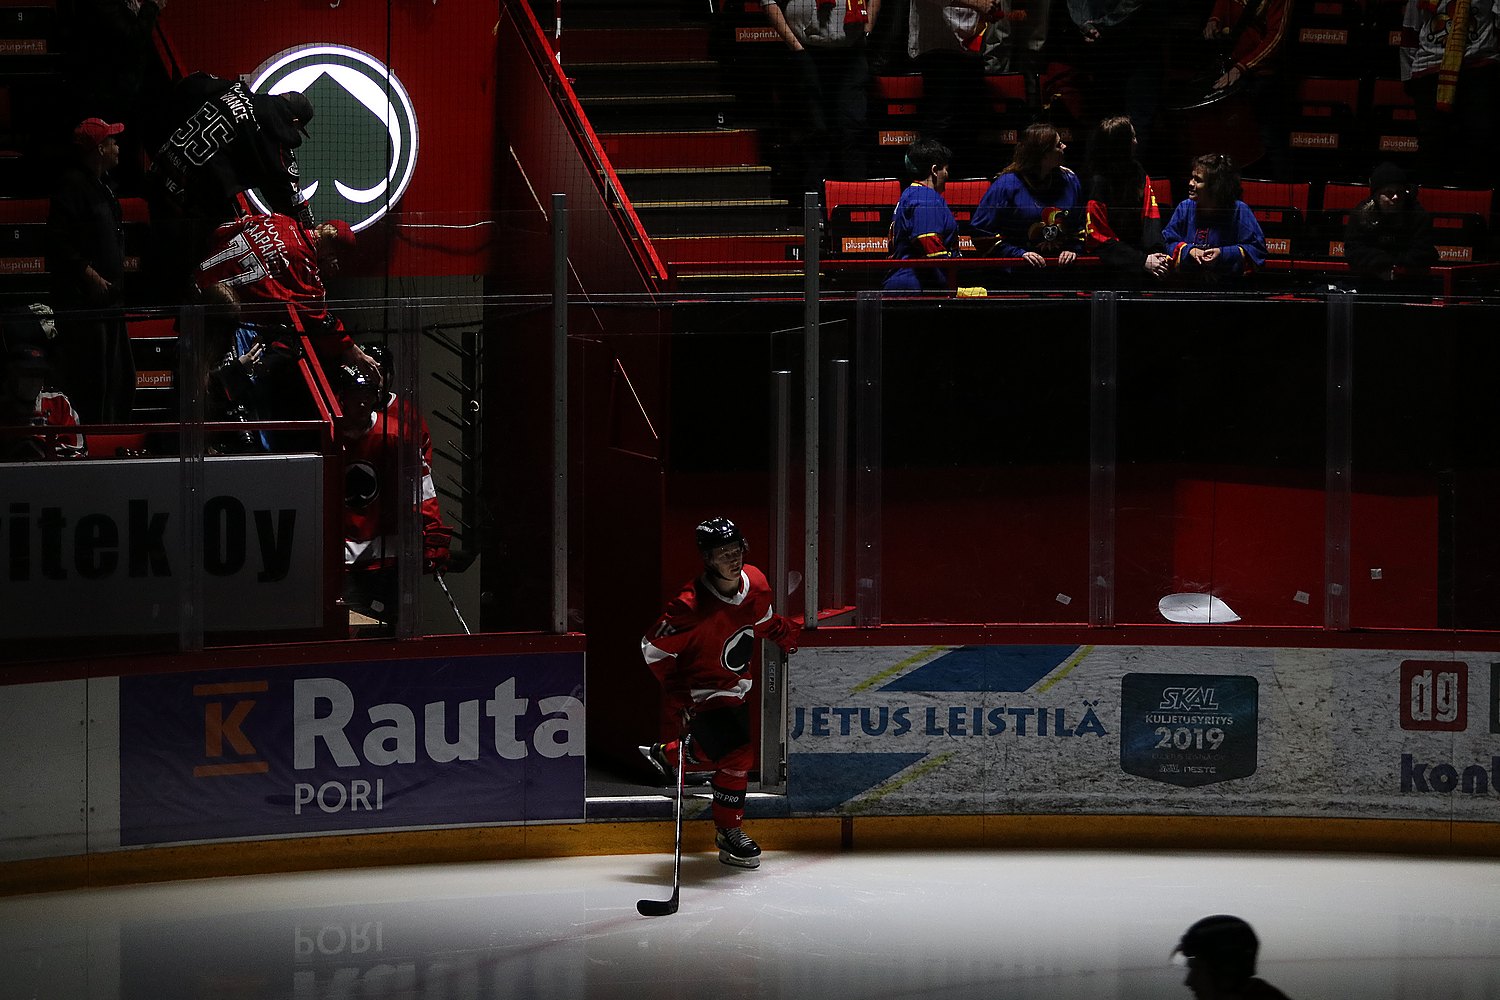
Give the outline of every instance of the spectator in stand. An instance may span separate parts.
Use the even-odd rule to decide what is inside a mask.
[[[1092,79],[1090,90],[1090,117],[1102,118],[1123,113],[1131,118],[1144,141],[1149,140],[1164,87],[1164,68],[1167,63],[1166,43],[1169,33],[1170,4],[1140,0],[1067,0],[1068,12],[1089,50],[1087,69]]]
[[[999,11],[1001,0],[911,0],[908,21],[908,52],[922,75],[923,95],[920,119],[922,137],[942,143],[962,162],[977,162],[976,137],[982,132],[984,90],[982,61],[979,51],[987,21]]]
[[[410,442],[420,457],[420,507],[423,573],[444,573],[450,560],[452,528],[443,523],[432,475],[432,445],[426,420],[410,404],[383,390],[378,370],[365,363],[341,364],[332,374],[341,412],[337,427],[344,453],[345,487],[345,604],[375,620],[380,634],[390,634],[395,628],[399,591],[397,558],[400,551],[400,504],[410,496],[401,481],[401,448]]]
[[[79,123],[73,131],[74,165],[61,174],[51,199],[47,228],[47,269],[51,278],[53,305],[59,311],[55,358],[59,377],[86,423],[126,422],[131,418],[136,375],[123,312],[124,257],[121,208],[109,181],[109,172],[119,163],[120,151],[116,138],[124,126],[92,117]]]
[[[1377,165],[1370,178],[1370,196],[1350,213],[1344,236],[1344,256],[1354,273],[1384,282],[1394,282],[1397,268],[1414,269],[1426,268],[1438,262],[1430,214],[1420,205],[1416,193],[1402,168],[1388,162]]]
[[[1400,55],[1401,76],[1417,107],[1420,144],[1424,183],[1482,187],[1494,187],[1497,146],[1497,98],[1500,94],[1500,0],[1406,0]]]
[[[1002,0],[985,30],[981,51],[985,73],[990,74],[1020,73],[1025,76],[1028,102],[1034,106],[1040,103],[1039,77],[1045,65],[1041,53],[1046,44],[1051,10],[1051,0]]]
[[[1149,176],[1136,158],[1137,140],[1131,119],[1117,115],[1100,123],[1090,143],[1090,179],[1085,228],[1087,247],[1108,271],[1130,284],[1139,284],[1143,276],[1160,280],[1170,272],[1170,257],[1165,253],[1159,209]]]
[[[1203,39],[1221,47],[1224,53],[1223,72],[1210,84],[1213,92],[1245,92],[1255,112],[1261,142],[1267,158],[1265,176],[1284,179],[1290,175],[1290,165],[1283,131],[1278,127],[1288,100],[1285,78],[1278,65],[1283,42],[1286,36],[1290,5],[1289,0],[1216,0],[1202,31]]]
[[[959,256],[957,222],[942,193],[948,179],[951,151],[939,142],[924,139],[912,144],[905,157],[906,169],[917,178],[903,191],[894,212],[888,242],[890,255],[893,260],[922,260],[955,258]],[[886,291],[945,291],[948,287],[947,275],[936,268],[918,269],[906,267],[892,270],[882,283]]]
[[[824,178],[862,179],[868,175],[866,149],[872,138],[868,133],[868,95],[870,79],[865,43],[879,12],[880,0],[775,0],[764,5],[765,14],[789,50],[789,70],[781,78],[788,82],[795,123],[792,130],[798,136],[803,164],[801,192],[821,191]]]
[[[1054,256],[1062,267],[1074,262],[1082,245],[1083,230],[1081,184],[1076,174],[1062,165],[1067,147],[1055,127],[1041,123],[1028,126],[1015,146],[1013,161],[994,179],[970,219],[977,252],[993,256],[1024,259],[1034,267],[1046,267],[1046,256]]]
[[[127,150],[121,161],[127,187],[138,185],[144,173],[142,139],[155,123],[155,110],[170,80],[155,52],[154,38],[157,22],[168,0],[75,0],[70,20],[71,44],[68,53],[68,81],[73,90],[77,117],[95,116],[127,125],[121,140]]]
[[[78,428],[79,419],[67,396],[60,392],[48,390],[46,386],[49,368],[44,350],[32,342],[18,338],[14,346],[7,335],[3,376],[0,380],[0,428],[25,426],[60,428]],[[0,461],[21,461],[80,458],[86,455],[84,436],[75,431],[70,433],[36,433],[30,434],[0,433]],[[7,317],[7,328],[15,321]]]
[[[1163,234],[1173,271],[1180,275],[1211,281],[1250,275],[1264,264],[1266,253],[1264,235],[1251,209],[1241,199],[1242,190],[1238,173],[1231,159],[1224,154],[1205,154],[1194,159],[1188,187],[1189,197],[1178,204]]]

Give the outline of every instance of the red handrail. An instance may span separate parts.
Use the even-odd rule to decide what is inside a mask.
[[[525,0],[504,0],[503,8],[528,29],[519,32],[538,72],[546,76],[559,100],[559,106],[580,150],[593,167],[600,194],[607,207],[614,213],[611,191],[619,203],[620,223],[628,230],[629,242],[640,256],[650,275],[661,283],[669,280],[668,271],[658,255],[603,147],[557,59],[555,51],[546,41],[546,34]]]

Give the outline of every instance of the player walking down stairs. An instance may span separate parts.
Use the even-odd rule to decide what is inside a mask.
[[[795,653],[801,624],[773,612],[770,587],[762,571],[744,562],[748,549],[740,529],[726,517],[715,517],[696,526],[696,540],[705,571],[682,587],[641,642],[644,659],[661,684],[667,717],[683,720],[683,766],[712,771],[712,813],[721,863],[751,869],[759,867],[761,849],[742,829],[749,772],[754,761],[747,698],[752,686],[750,671],[756,637],[772,640],[787,654]],[[678,752],[677,739],[639,748],[664,780],[672,775]]]

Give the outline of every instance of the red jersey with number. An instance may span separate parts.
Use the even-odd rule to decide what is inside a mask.
[[[229,286],[241,303],[285,304],[292,311],[286,317],[251,313],[246,316],[247,323],[276,322],[294,317],[298,326],[308,335],[320,360],[330,364],[352,343],[341,322],[328,311],[315,248],[309,233],[299,221],[283,214],[251,215],[222,225],[215,230],[208,257],[200,264],[197,277],[198,288],[206,290],[222,283]]]
[[[765,576],[753,566],[742,567],[740,589],[729,597],[720,594],[700,577],[685,586],[669,603],[641,644],[646,663],[661,682],[669,710],[674,712],[693,704],[699,706],[712,700],[716,706],[742,703],[753,685],[750,675],[755,639],[774,637],[787,629],[784,620],[773,612],[771,591]]]

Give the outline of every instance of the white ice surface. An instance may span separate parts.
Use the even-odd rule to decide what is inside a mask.
[[[769,852],[758,872],[733,871],[708,853],[685,857],[681,910],[671,917],[641,918],[635,901],[668,896],[672,861],[665,855],[536,860],[208,880],[0,899],[0,997],[81,1000],[200,998],[445,998],[845,998],[1153,998],[1189,997],[1168,957],[1183,929],[1200,916],[1228,911],[1248,919],[1261,936],[1261,974],[1295,999],[1500,1000],[1500,862],[1271,854],[962,852],[823,855]]]

